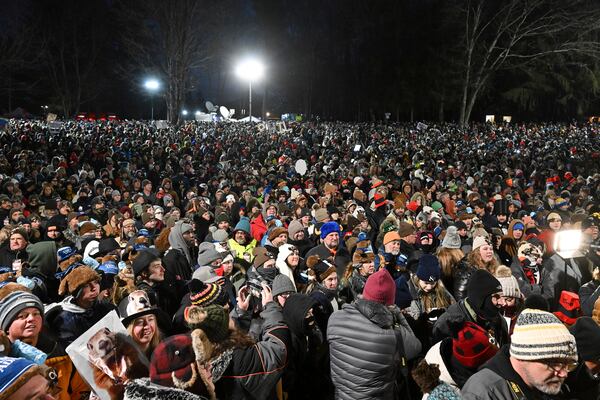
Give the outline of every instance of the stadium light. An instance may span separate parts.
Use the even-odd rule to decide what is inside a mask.
[[[264,76],[265,67],[263,63],[259,60],[254,58],[250,58],[241,62],[236,68],[235,72],[239,79],[248,81],[249,87],[249,114],[250,122],[252,122],[252,83],[261,80]]]
[[[184,109],[183,111],[182,109],[182,114],[183,116],[187,116],[188,115],[188,111]]]
[[[153,103],[154,93],[158,91],[160,87],[160,83],[157,79],[151,78],[149,79],[148,79],[144,82],[144,86],[149,93],[150,93],[151,101],[151,120],[154,120],[153,107]]]

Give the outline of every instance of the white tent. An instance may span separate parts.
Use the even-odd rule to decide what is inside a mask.
[[[237,120],[240,122],[248,122],[250,121],[250,117],[246,117],[241,119]],[[252,122],[260,122],[261,120],[262,119],[253,116],[252,118]]]

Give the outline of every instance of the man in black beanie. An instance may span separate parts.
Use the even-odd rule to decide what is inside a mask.
[[[590,317],[579,317],[576,322],[570,329],[570,333],[575,337],[578,354],[578,367],[573,371],[569,373],[564,386],[569,395],[564,398],[593,399],[598,399],[600,394],[600,347],[598,344],[600,340],[600,326]]]
[[[467,298],[451,305],[445,313],[438,318],[433,328],[433,341],[436,342],[452,335],[449,329],[448,319],[461,315],[465,321],[469,321],[474,323],[486,330],[489,334],[495,338],[497,344],[501,346],[509,342],[509,337],[506,325],[502,319],[500,312],[500,304],[502,293],[502,287],[499,281],[491,274],[485,270],[481,269],[477,269],[470,277],[467,286]]]

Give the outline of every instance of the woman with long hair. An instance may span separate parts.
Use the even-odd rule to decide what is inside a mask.
[[[153,352],[160,342],[162,336],[158,327],[157,318],[159,310],[151,306],[147,293],[141,290],[136,290],[123,299],[119,305],[119,310],[122,317],[122,322],[135,343],[144,354],[150,359]]]

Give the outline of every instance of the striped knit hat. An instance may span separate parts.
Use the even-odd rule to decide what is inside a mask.
[[[533,309],[525,309],[519,316],[511,338],[510,351],[510,355],[518,360],[533,361],[547,359],[571,359],[576,362],[578,357],[575,338],[570,334],[568,330],[555,315],[544,311]]]
[[[191,304],[205,307],[211,304],[218,304],[224,306],[228,301],[228,297],[227,293],[222,286],[216,283],[205,283],[196,279],[192,279],[188,284],[190,292],[189,297],[190,295]]]

